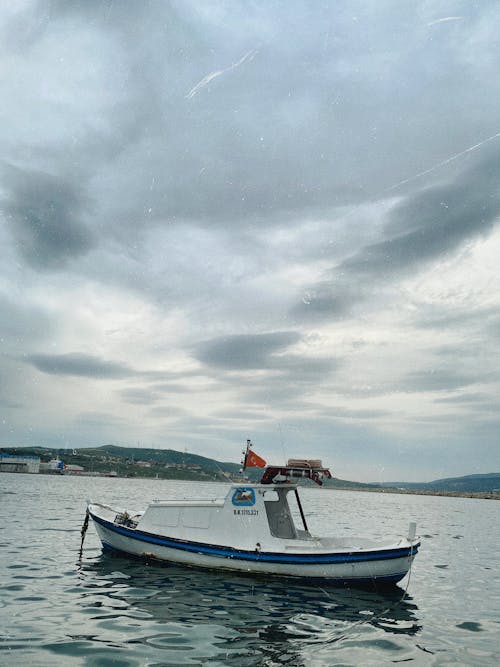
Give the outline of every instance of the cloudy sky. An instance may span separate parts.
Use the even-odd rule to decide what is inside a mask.
[[[172,448],[237,462],[247,436],[259,454],[276,463],[289,456],[321,457],[339,477],[369,481],[419,480],[500,470],[500,82],[499,3],[452,0],[299,2],[247,1],[17,0],[0,8],[0,218],[1,266],[0,289],[0,445],[74,447],[113,444]]]

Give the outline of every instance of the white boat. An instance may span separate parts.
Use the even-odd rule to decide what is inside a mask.
[[[254,574],[316,579],[345,584],[394,583],[402,579],[407,573],[420,545],[419,539],[415,537],[415,524],[411,522],[408,537],[377,541],[363,538],[313,536],[308,529],[295,479],[305,477],[322,484],[322,477],[332,477],[319,461],[295,460],[284,466],[267,466],[259,483],[232,484],[223,499],[157,500],[150,503],[145,511],[137,513],[117,510],[102,504],[89,502],[87,512],[93,520],[103,548],[142,558],[184,565]],[[289,496],[294,497],[302,523],[301,527],[296,526],[289,503]],[[248,442],[245,459],[257,456],[250,450]]]

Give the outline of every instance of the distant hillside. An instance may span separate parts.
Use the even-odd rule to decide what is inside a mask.
[[[371,490],[376,491],[381,489],[381,485],[374,483],[365,483],[341,479],[339,478],[334,478],[330,479],[324,479],[324,486],[330,488],[361,490],[369,491]]]
[[[39,456],[44,460],[56,458],[62,459],[67,466],[81,466],[85,472],[105,474],[114,473],[123,477],[151,477],[163,479],[176,479],[217,481],[226,480],[230,477],[239,477],[240,464],[220,462],[210,458],[169,449],[134,448],[104,445],[96,448],[67,449],[39,447],[4,447],[0,449],[7,453]]]
[[[61,458],[66,464],[81,466],[88,472],[106,474],[112,472],[124,477],[150,477],[164,479],[173,479],[225,481],[229,479],[241,479],[240,464],[220,461],[194,454],[169,449],[137,448],[104,445],[96,448],[67,449],[39,447],[2,447],[0,451],[12,454],[37,455],[44,459]],[[328,488],[347,489],[367,491],[402,490],[418,492],[460,494],[477,493],[500,494],[500,473],[471,474],[463,477],[440,479],[426,483],[393,482],[389,483],[363,483],[335,478],[330,480],[324,479],[324,486]],[[250,468],[245,471],[245,475],[256,483],[262,474],[262,469]],[[304,480],[305,484],[314,483]]]
[[[384,483],[379,486],[385,487],[424,491],[435,491],[457,493],[500,493],[500,473],[488,473],[486,474],[476,474],[460,477],[440,479],[425,483],[414,483],[400,482]]]
[[[94,452],[114,457],[137,461],[154,461],[159,463],[163,463],[191,465],[198,465],[203,469],[207,471],[222,471],[234,474],[238,473],[241,467],[239,464],[227,462],[220,462],[210,458],[184,452],[168,449],[136,448],[122,447],[111,445],[105,445],[95,449],[86,449],[80,450],[81,453],[90,454]]]

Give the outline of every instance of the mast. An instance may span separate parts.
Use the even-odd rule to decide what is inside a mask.
[[[247,460],[249,451],[252,445],[251,440],[247,438],[246,445],[246,449],[242,453],[244,457],[242,463],[241,461],[242,467],[242,472],[244,472],[246,467]]]

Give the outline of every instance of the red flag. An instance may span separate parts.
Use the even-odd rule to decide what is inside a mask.
[[[245,463],[245,467],[266,467],[266,461],[251,450],[248,450],[246,457]]]

